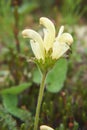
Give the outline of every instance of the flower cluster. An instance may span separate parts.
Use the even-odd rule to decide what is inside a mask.
[[[35,31],[31,29],[25,29],[22,33],[23,37],[26,38],[30,38],[33,40],[30,40],[30,43],[35,56],[37,59],[41,59],[45,60],[45,56],[50,49],[52,49],[52,52],[50,56],[53,58],[51,59],[57,59],[61,57],[69,48],[70,45],[72,44],[73,40],[72,36],[68,33],[63,33],[64,29],[64,26],[61,26],[59,32],[57,36],[56,36],[54,24],[47,18],[45,17],[41,17],[40,20],[40,24],[42,24],[45,28],[43,29],[44,33],[44,39],[41,38],[40,34]]]
[[[47,68],[49,66],[51,65],[52,66],[51,64],[54,64],[52,63],[53,59],[55,61],[61,57],[69,48],[70,50],[70,45],[72,44],[73,40],[72,36],[70,35],[72,34],[67,33],[63,33],[64,29],[64,26],[61,26],[57,35],[56,34],[55,27],[52,21],[49,19],[45,17],[41,17],[40,20],[40,24],[44,26],[43,33],[44,31],[44,38],[41,37],[40,34],[35,31],[31,29],[26,29],[23,31],[22,32],[23,37],[25,38],[29,38],[31,39],[30,41],[31,47],[36,58],[39,63],[41,62],[38,61],[43,61],[40,63],[45,64]]]

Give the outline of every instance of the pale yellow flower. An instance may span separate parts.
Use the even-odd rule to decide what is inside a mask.
[[[48,126],[44,125],[42,125],[41,127],[40,125],[40,130],[54,130],[54,129]]]
[[[45,58],[46,56],[49,52],[50,49],[51,51],[50,57],[53,59],[57,59],[56,60],[62,56],[70,47],[71,43],[72,45],[73,39],[71,35],[72,34],[67,33],[63,33],[64,29],[64,26],[62,26],[60,27],[58,35],[56,37],[55,28],[55,27],[52,21],[45,17],[41,17],[40,20],[40,24],[44,26],[45,28],[43,29],[44,33],[44,39],[42,39],[42,38],[39,33],[38,33],[35,31],[31,29],[25,29],[22,33],[22,34],[24,38],[29,38],[33,40],[30,40],[30,43],[35,56],[37,59],[41,59],[45,61]]]

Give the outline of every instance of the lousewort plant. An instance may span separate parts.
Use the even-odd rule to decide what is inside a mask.
[[[38,129],[39,117],[41,105],[44,92],[45,84],[46,77],[48,73],[53,67],[54,65],[61,56],[70,49],[70,45],[72,44],[73,40],[72,36],[70,35],[72,34],[67,33],[63,33],[64,29],[64,26],[62,26],[60,27],[58,35],[56,35],[55,27],[51,20],[49,20],[49,19],[45,17],[41,17],[40,20],[40,24],[44,26],[45,28],[43,30],[44,34],[44,38],[42,40],[42,38],[39,33],[38,33],[35,31],[31,29],[26,29],[22,31],[22,34],[24,38],[28,38],[32,39],[30,41],[31,47],[35,56],[34,60],[38,66],[40,70],[42,75],[42,79],[39,92],[38,100],[36,110],[35,120],[34,125],[34,130],[36,130]],[[44,126],[40,127],[41,130],[53,130],[53,129],[47,126],[42,125]]]

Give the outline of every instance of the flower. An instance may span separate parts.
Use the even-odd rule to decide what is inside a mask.
[[[40,125],[40,130],[54,130],[54,129],[48,126],[44,125],[42,125],[41,127]]]
[[[53,61],[54,59],[56,60],[60,58],[69,48],[70,50],[70,45],[72,44],[73,40],[72,36],[70,35],[72,34],[67,33],[63,33],[64,29],[64,26],[61,26],[59,30],[59,32],[57,36],[56,35],[55,27],[52,21],[49,19],[45,17],[41,17],[40,20],[40,24],[44,26],[45,28],[43,29],[44,35],[44,39],[42,39],[42,38],[39,33],[38,33],[35,31],[31,29],[26,29],[23,31],[22,32],[23,37],[25,38],[29,38],[31,39],[30,41],[31,47],[36,58],[36,59],[40,60],[41,58],[44,62],[47,56],[47,55],[51,55],[48,57],[51,57]]]

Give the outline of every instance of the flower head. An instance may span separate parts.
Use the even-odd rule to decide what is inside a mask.
[[[31,39],[30,41],[31,47],[38,63],[40,63],[42,61],[43,64],[47,63],[46,67],[47,67],[50,65],[48,64],[53,65],[53,60],[55,61],[61,57],[66,51],[70,49],[70,45],[72,44],[73,40],[72,36],[70,35],[72,34],[67,33],[63,33],[64,29],[64,26],[61,26],[60,28],[57,37],[56,34],[55,27],[52,21],[49,19],[45,17],[41,17],[40,20],[40,24],[44,26],[43,33],[44,31],[44,36],[43,40],[42,38],[39,33],[38,33],[35,31],[31,29],[26,29],[23,31],[22,32],[23,37],[25,38],[29,38]],[[49,63],[48,61],[49,59]]]
[[[55,27],[51,20],[49,20],[49,19],[45,17],[41,17],[40,20],[40,24],[44,26],[44,30],[43,28],[44,34],[44,39],[42,39],[42,38],[39,33],[38,33],[35,31],[31,29],[25,29],[22,33],[22,34],[24,38],[29,38],[33,40],[30,40],[30,43],[35,56],[37,59],[41,59],[45,61],[45,58],[50,49],[51,49],[50,57],[53,59],[57,59],[61,57],[70,47],[68,47],[72,44],[73,40],[72,36],[68,33],[63,33],[64,29],[64,26],[61,26],[59,30],[59,32],[57,36],[57,38],[55,32]]]
[[[42,125],[41,127],[40,125],[40,130],[54,130],[54,129],[48,126],[44,125]]]

